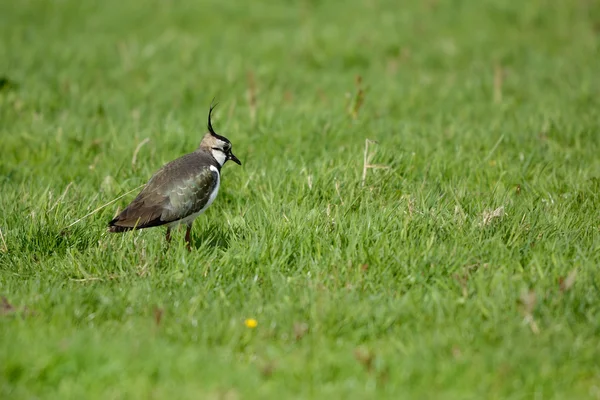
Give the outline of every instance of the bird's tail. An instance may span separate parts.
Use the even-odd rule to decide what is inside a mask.
[[[114,233],[119,233],[128,231],[133,229],[135,228],[116,225],[114,225],[111,220],[111,222],[108,227],[109,232]]]

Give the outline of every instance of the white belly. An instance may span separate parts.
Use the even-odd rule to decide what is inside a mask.
[[[167,224],[167,227],[171,228],[179,226],[180,224],[184,224],[191,225],[196,218],[200,215],[205,212],[207,208],[211,205],[217,196],[219,190],[220,182],[220,174],[217,168],[211,165],[210,170],[217,173],[217,181],[214,189],[212,193],[211,193],[207,202],[203,208],[197,212],[177,221]]]

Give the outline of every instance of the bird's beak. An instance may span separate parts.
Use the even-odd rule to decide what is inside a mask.
[[[231,152],[229,152],[227,156],[227,159],[233,161],[239,165],[242,165],[241,161]]]

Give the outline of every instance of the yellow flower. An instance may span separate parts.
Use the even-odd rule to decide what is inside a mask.
[[[246,327],[251,328],[251,329],[256,328],[258,323],[256,319],[250,318],[248,319],[246,319],[245,322]]]

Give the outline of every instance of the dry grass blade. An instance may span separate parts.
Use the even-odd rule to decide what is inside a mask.
[[[59,197],[53,205],[49,210],[50,211],[52,211],[63,199],[66,195],[73,183],[74,182],[70,182],[66,187],[62,194]]]
[[[363,161],[362,184],[363,187],[365,184],[368,169],[388,169],[389,166],[374,164],[369,164],[373,154],[369,154],[369,144],[377,144],[378,142],[371,140],[367,138],[365,141],[365,147]]]
[[[340,190],[340,185],[339,181],[336,180],[335,183],[335,189],[337,194],[340,199],[341,204],[343,205],[345,204],[342,197]]]
[[[261,375],[265,378],[270,378],[276,370],[277,369],[277,365],[275,361],[266,361],[265,363],[264,361],[260,367],[260,371]]]
[[[101,206],[92,211],[80,218],[68,225],[65,229],[69,228],[74,225],[78,223],[82,220],[94,214],[104,208],[110,205],[124,197],[129,194],[140,189],[146,185],[144,184],[127,192],[120,196]]]
[[[362,85],[362,78],[359,74],[355,79],[355,83],[357,90],[354,100],[351,104],[349,112],[353,119],[357,119],[360,110],[365,100],[365,90]]]
[[[159,307],[155,307],[153,311],[155,324],[158,326],[161,324],[162,318],[164,314],[164,309]]]
[[[563,293],[567,291],[574,285],[577,274],[577,269],[572,269],[574,270],[570,271],[566,278],[560,278],[559,281],[559,287],[561,292],[563,292]]]
[[[133,168],[135,168],[138,152],[140,151],[141,147],[150,141],[150,139],[149,138],[145,138],[144,140],[137,145],[134,151],[132,158],[131,164]]]
[[[89,277],[85,278],[74,278],[70,279],[70,281],[75,282],[85,282],[100,281],[104,281],[104,279],[100,277]]]
[[[375,354],[370,350],[364,347],[359,347],[354,350],[354,357],[368,372],[372,372],[374,366]]]
[[[532,332],[537,335],[540,331],[538,326],[534,318],[533,313],[537,300],[535,291],[531,290],[527,290],[522,292],[520,299],[523,306],[523,310],[525,322],[528,324]]]
[[[486,226],[490,224],[494,219],[498,219],[504,217],[506,214],[504,208],[504,206],[501,206],[496,209],[491,211],[489,210],[483,212],[482,217],[482,221],[479,226]]]
[[[6,297],[2,296],[1,300],[0,309],[0,314],[4,315],[14,313],[17,309],[11,304],[10,303]]]
[[[303,322],[297,322],[293,324],[294,337],[296,341],[297,341],[303,338],[308,332],[309,328],[307,323]]]
[[[363,161],[362,186],[363,185],[364,186],[366,179],[367,172],[369,161],[369,144],[372,143],[377,143],[369,139],[365,139],[365,145]]]
[[[496,142],[490,151],[483,160],[483,162],[486,162],[491,159],[491,158],[502,142],[504,138],[504,134],[502,134]]]
[[[4,253],[8,252],[8,248],[1,228],[0,226],[0,238],[2,242],[2,246],[0,249],[0,251]]]

